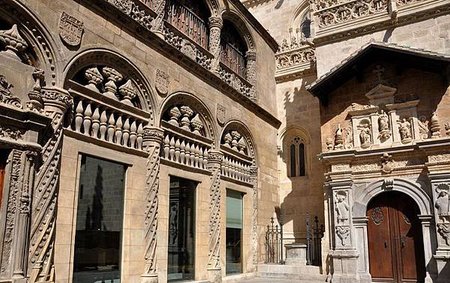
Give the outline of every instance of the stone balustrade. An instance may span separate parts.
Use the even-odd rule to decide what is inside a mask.
[[[230,150],[226,149],[222,145],[222,150],[224,154],[221,170],[221,173],[223,177],[250,184],[251,182],[251,174],[250,170],[252,165],[251,158],[247,158],[243,156],[236,154]]]
[[[148,114],[141,110],[105,96],[101,96],[97,93],[75,82],[70,82],[70,88],[69,93],[73,96],[75,104],[74,118],[70,128],[73,131],[95,139],[103,141],[121,146],[138,150],[142,150],[143,128],[147,124]]]
[[[168,161],[194,168],[207,170],[208,153],[211,148],[211,142],[206,141],[206,138],[202,139],[198,135],[196,139],[193,137],[170,128],[169,123],[163,123],[163,129],[165,130],[161,155],[162,159]]]
[[[250,99],[254,99],[254,93],[253,88],[255,87],[246,80],[232,71],[227,68],[224,64],[220,63],[219,68],[219,75],[222,80],[239,92]]]

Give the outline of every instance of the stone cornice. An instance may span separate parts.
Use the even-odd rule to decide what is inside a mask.
[[[390,28],[406,25],[415,22],[417,22],[441,15],[450,13],[450,3],[445,0],[428,0],[418,2],[400,5],[398,7],[395,17],[386,10],[353,19],[352,20],[321,28],[316,28],[316,34],[314,40],[314,45],[319,46],[363,35]],[[315,12],[315,17],[317,16],[317,12]]]
[[[83,0],[81,3],[91,8],[109,20],[114,21],[135,36],[139,40],[157,51],[175,63],[181,66],[191,73],[195,75],[220,91],[224,94],[254,113],[260,118],[274,127],[277,128],[282,124],[276,117],[253,101],[240,93],[221,79],[218,75],[206,69],[171,45],[156,34],[145,28],[140,24],[129,18],[125,20],[121,11],[109,3],[103,0],[90,0],[92,1]],[[239,7],[244,10],[250,15],[250,14],[242,4],[236,0],[231,1],[237,3]],[[279,49],[275,41],[276,46],[271,48]],[[254,22],[257,20],[253,18]]]

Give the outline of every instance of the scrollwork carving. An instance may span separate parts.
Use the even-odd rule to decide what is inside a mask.
[[[208,265],[208,269],[220,269],[220,235],[221,231],[220,219],[221,203],[220,180],[221,173],[220,162],[221,164],[223,153],[216,151],[210,151],[208,157],[208,168],[212,171],[210,191],[210,204],[209,227],[209,242]]]

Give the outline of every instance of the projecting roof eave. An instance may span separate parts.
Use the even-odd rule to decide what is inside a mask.
[[[360,75],[362,67],[370,63],[375,59],[383,59],[396,62],[402,65],[416,67],[448,75],[450,63],[450,54],[444,54],[421,49],[397,45],[392,43],[376,42],[370,42],[359,49],[308,86],[306,87],[313,95],[322,99],[326,99],[327,94],[335,89],[352,77]]]

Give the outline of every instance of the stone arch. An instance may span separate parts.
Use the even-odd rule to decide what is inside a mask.
[[[245,140],[248,147],[248,153],[247,155],[252,158],[253,165],[257,166],[258,162],[257,153],[256,147],[253,136],[250,130],[246,125],[241,122],[237,120],[231,120],[224,125],[220,138],[220,143],[222,147],[223,144],[225,135],[231,131],[238,131],[242,136]]]
[[[408,180],[398,178],[379,180],[368,185],[363,190],[358,190],[355,196],[353,211],[353,217],[365,217],[369,202],[376,196],[387,191],[395,191],[404,193],[415,201],[419,208],[421,215],[432,215],[431,204],[431,198],[421,186]]]
[[[35,64],[29,64],[44,71],[45,82],[49,85],[55,86],[61,84],[62,80],[58,75],[60,72],[60,53],[57,52],[56,42],[49,31],[42,23],[38,16],[23,4],[16,0],[6,0],[2,2],[0,10],[0,19],[11,25],[17,24],[20,36],[28,43],[29,47],[36,55],[36,60]]]
[[[130,79],[138,91],[138,99],[140,107],[143,110],[150,113],[150,125],[153,125],[155,120],[154,114],[154,110],[157,106],[156,100],[149,82],[146,77],[135,64],[118,52],[103,48],[88,48],[79,53],[72,58],[64,68],[64,84],[66,85],[68,81],[75,78],[79,72],[88,67],[93,66],[98,66],[102,65],[114,68],[123,75],[125,82],[125,78]]]
[[[219,15],[220,4],[218,0],[205,0],[206,5],[209,7],[210,11],[212,16],[216,16]]]
[[[239,14],[235,13],[236,12],[229,10],[227,10],[222,13],[222,18],[231,22],[236,28],[245,42],[247,46],[248,51],[256,51],[256,48],[255,41],[246,23]]]
[[[213,141],[212,148],[213,149],[215,148],[217,133],[216,123],[213,123],[213,117],[212,113],[205,103],[195,95],[191,93],[180,91],[178,91],[171,94],[162,102],[158,117],[157,123],[159,123],[158,126],[161,126],[161,122],[165,114],[172,106],[179,105],[186,105],[188,106],[197,113],[200,114],[202,120],[205,126],[205,136]]]

